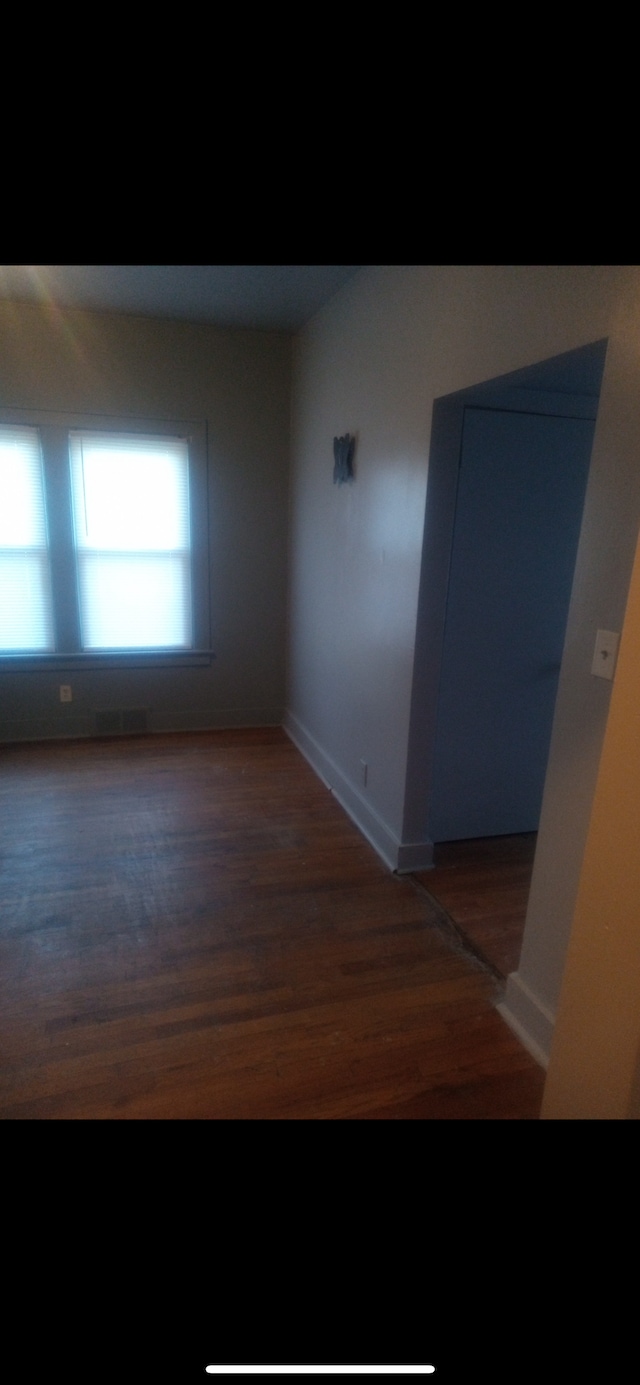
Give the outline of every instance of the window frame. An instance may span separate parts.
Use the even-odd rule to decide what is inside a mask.
[[[0,630],[4,629],[7,615],[9,636],[16,614],[24,617],[25,624],[17,623],[13,628],[14,635],[33,636],[33,642],[24,637],[21,643],[9,642],[1,647],[7,654],[15,656],[39,654],[50,655],[55,644],[55,635],[44,473],[40,435],[37,429],[20,424],[0,423],[0,447],[3,453],[15,449],[18,472],[16,495],[18,510],[14,515],[4,513],[0,515],[0,594],[9,591],[9,605],[14,598],[18,609],[5,611],[0,603]],[[21,594],[12,577],[12,568],[23,566],[26,589]],[[30,504],[25,508],[26,492],[30,492]],[[5,500],[3,483],[1,488],[3,505]],[[8,579],[8,589],[2,585]]]
[[[211,647],[210,614],[207,430],[205,421],[148,418],[80,412],[1,407],[0,423],[33,427],[39,430],[43,468],[56,649],[51,652],[0,651],[0,670],[37,669],[68,671],[73,669],[179,667],[209,666],[214,656]],[[189,457],[189,508],[191,533],[192,649],[89,650],[82,650],[68,440],[70,432],[79,430],[120,434],[136,434],[187,438]]]

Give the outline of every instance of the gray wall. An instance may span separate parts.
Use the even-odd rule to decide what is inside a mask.
[[[0,671],[0,739],[92,734],[95,709],[149,707],[151,730],[281,723],[284,707],[286,547],[291,371],[291,340],[288,334],[215,329],[207,326],[98,313],[62,312],[27,304],[0,303],[0,407],[83,412],[122,417],[204,421],[208,435],[211,637],[216,657],[209,667],[15,672]],[[72,683],[73,703],[59,703],[59,683]]]
[[[301,334],[296,346],[291,507],[290,664],[287,727],[389,864],[406,868],[419,864],[426,842],[413,836],[420,788],[412,713],[414,671],[430,659],[428,649],[416,651],[415,638],[428,486],[431,418],[435,399],[607,338],[608,347],[558,693],[521,966],[507,989],[508,1019],[542,1057],[548,1052],[612,685],[590,673],[596,629],[621,629],[640,512],[640,271],[633,267],[386,266],[364,269]],[[332,438],[347,431],[357,436],[356,481],[340,488],[332,486]],[[367,783],[363,783],[361,760],[368,764]]]

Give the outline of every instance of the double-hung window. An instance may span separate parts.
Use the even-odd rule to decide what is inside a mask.
[[[206,456],[203,425],[120,425],[110,421],[45,415],[38,420],[5,421],[0,414],[0,660],[96,662],[205,659],[209,651],[208,618]]]
[[[55,641],[43,469],[39,435],[36,429],[23,426],[0,426],[0,651],[12,653],[26,651],[48,652],[54,649]]]
[[[187,649],[192,647],[188,446],[185,439],[75,431],[70,434],[71,483],[81,636],[83,649]]]

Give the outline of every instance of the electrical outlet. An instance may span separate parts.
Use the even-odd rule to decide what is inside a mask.
[[[70,685],[60,685],[59,691],[60,701],[63,702],[72,702],[72,690]]]
[[[609,680],[613,679],[619,639],[619,634],[611,631],[598,630],[591,670],[592,674]]]

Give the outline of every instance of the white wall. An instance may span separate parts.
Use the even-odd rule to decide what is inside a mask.
[[[640,889],[640,854],[637,848],[637,827],[640,816],[640,719],[638,715],[638,688],[640,681],[640,547],[639,543],[625,617],[609,713],[563,979],[542,1109],[541,1119],[640,1119],[640,931],[638,924]]]
[[[596,629],[621,627],[640,515],[640,276],[636,267],[387,266],[366,268],[307,327],[298,340],[294,370],[288,729],[391,866],[402,862],[403,834],[416,620],[427,488],[431,413],[436,398],[607,337],[609,341],[552,741],[533,881],[520,968],[508,987],[504,1013],[542,1060],[548,1052],[612,685],[589,674]],[[357,435],[356,480],[343,488],[332,484],[332,439],[345,431]],[[361,759],[368,762],[368,785],[362,785]]]

